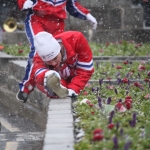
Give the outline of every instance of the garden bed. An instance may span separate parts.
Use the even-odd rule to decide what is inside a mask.
[[[130,80],[145,80],[147,78],[147,74],[149,70],[150,72],[150,62],[142,61],[131,61],[125,60],[127,61],[117,62],[98,62],[94,63],[95,72],[94,73],[91,79],[95,79],[98,80],[102,78],[105,79],[112,81],[110,80],[114,79],[119,79],[128,78]]]
[[[121,41],[114,43],[98,44],[98,45],[91,43],[90,45],[93,51],[93,57],[95,68],[95,72],[89,82],[81,93],[78,97],[77,101],[75,101],[73,105],[74,109],[75,127],[75,137],[76,139],[75,150],[150,150],[150,108],[149,110],[150,102],[150,58],[149,60],[150,52],[150,44],[135,43],[134,41],[126,42],[128,41]],[[15,46],[1,47],[0,46],[1,50],[8,54],[16,56],[26,56],[29,52],[29,46],[25,46],[21,44],[16,44]]]
[[[125,43],[110,43],[101,46],[96,53],[96,48],[94,52],[97,56],[94,55],[93,59],[94,59],[95,72],[85,88],[79,96],[77,101],[74,104],[75,128],[76,142],[75,146],[75,150],[150,150],[150,108],[149,110],[150,102],[150,70],[149,51],[149,47],[148,45],[124,42]],[[109,53],[112,56],[108,56]],[[122,47],[122,51],[120,50]]]
[[[75,150],[140,150],[150,150],[150,108],[149,110],[150,103],[150,64],[143,61],[123,61],[121,62],[105,62],[95,63],[95,72],[92,78],[98,80],[90,80],[86,87],[82,92],[74,104],[75,126],[76,135],[76,139]]]

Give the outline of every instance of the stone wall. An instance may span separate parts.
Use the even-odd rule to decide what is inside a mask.
[[[88,21],[78,19],[73,17],[68,14],[68,18],[66,21],[66,31],[69,30],[75,30],[80,31],[87,37],[88,41],[101,42],[114,42],[120,40],[135,40],[135,42],[144,42],[149,43],[150,41],[148,34],[149,33],[149,29],[144,29],[143,26],[143,10],[141,6],[133,6],[130,0],[123,1],[123,0],[92,0],[79,0],[80,3],[84,6],[89,9],[91,13],[97,20],[98,24],[97,29],[96,31],[92,30],[91,26]],[[12,36],[8,33],[3,33],[3,40],[2,38],[3,43],[13,43],[24,42],[28,43],[27,39],[24,32],[22,33],[19,31],[15,31]],[[15,38],[11,38],[10,40],[10,37],[17,37]]]
[[[96,1],[89,0],[88,2],[84,0],[83,0],[81,1],[80,1],[82,5],[89,9],[92,15],[97,19],[98,23],[98,30],[115,29],[133,29],[142,28],[143,15],[143,11],[142,7],[133,7],[131,0],[121,1],[123,0],[114,0],[98,1],[94,0]],[[77,20],[75,19],[71,16],[69,16],[69,21],[68,19],[69,26],[71,29],[86,30],[87,28],[90,29],[91,27],[84,21],[82,21],[78,19]]]
[[[24,71],[27,63],[26,59],[23,57],[17,57],[5,54],[5,53],[0,52],[0,103],[8,107],[8,108],[16,113],[26,117],[34,122],[39,125],[43,127],[46,125],[47,120],[46,116],[47,116],[48,105],[50,100],[46,95],[41,92],[36,88],[35,88],[33,92],[29,95],[28,100],[26,103],[19,102],[16,98],[16,93],[18,92],[19,88],[19,83],[22,79],[24,75]]]

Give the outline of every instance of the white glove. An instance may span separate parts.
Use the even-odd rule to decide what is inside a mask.
[[[26,0],[23,6],[23,8],[24,10],[29,9],[33,7],[33,2],[30,0]]]
[[[90,13],[86,15],[86,18],[89,22],[90,20],[90,23],[95,31],[97,27],[97,22],[95,18],[94,18]]]
[[[73,96],[78,96],[78,95],[74,90],[70,89],[68,89],[68,93],[69,91],[68,96],[72,97]]]
[[[54,73],[55,73],[56,76],[59,77],[60,80],[61,78],[58,72],[57,72],[53,70],[50,70],[46,72],[44,78],[44,86],[46,86],[46,81],[48,76]]]

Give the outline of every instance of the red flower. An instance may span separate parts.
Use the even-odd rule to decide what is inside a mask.
[[[103,139],[105,137],[101,134],[94,134],[93,139],[93,141],[99,141]]]
[[[120,109],[122,105],[122,104],[123,103],[119,102],[115,105],[116,109]]]
[[[124,83],[128,83],[128,80],[129,79],[125,78],[121,81]]]
[[[116,69],[122,69],[122,66],[116,66]]]
[[[110,90],[114,89],[114,86],[108,86],[108,89],[112,89]]]
[[[138,82],[134,82],[134,86],[139,87],[143,86]]]
[[[142,65],[139,65],[138,70],[142,71],[146,69],[146,67]]]
[[[19,52],[17,53],[23,53],[23,50],[21,49],[17,51]]]
[[[125,64],[125,65],[129,63],[128,61],[124,61],[123,64]]]
[[[132,105],[132,100],[133,99],[129,98],[130,96],[127,98],[126,98],[124,102],[125,106],[127,109],[127,110],[131,109]]]
[[[93,107],[95,105],[93,104],[92,104],[90,100],[88,100],[85,102],[89,105],[87,106]]]
[[[150,94],[148,94],[145,96],[143,97],[147,99],[150,98]]]
[[[96,113],[93,111],[90,113],[93,115]]]
[[[103,51],[103,49],[101,49],[98,51],[102,53]]]
[[[149,79],[147,78],[144,79],[145,82],[149,82]]]
[[[138,44],[137,45],[136,43],[135,48],[137,48],[141,46],[143,45],[140,43]]]
[[[88,95],[88,92],[83,92],[83,95]]]
[[[4,46],[0,45],[0,50],[1,52],[4,48]]]
[[[99,128],[98,128],[94,130],[93,133],[93,141],[98,141],[102,140],[104,136],[103,135],[103,130]]]
[[[109,123],[111,124],[107,124],[109,125],[107,126],[109,129],[113,129],[114,128],[114,124],[113,123]]]
[[[125,105],[128,110],[131,109],[132,105],[130,102],[126,102]]]
[[[126,96],[125,99],[132,99],[132,97],[130,96]]]
[[[98,133],[103,134],[103,130],[99,128],[97,128],[93,131],[93,135],[94,134]]]
[[[93,105],[95,104],[89,103],[87,104],[91,107],[95,106]]]
[[[132,99],[125,99],[125,103],[129,103],[128,102],[132,103]]]

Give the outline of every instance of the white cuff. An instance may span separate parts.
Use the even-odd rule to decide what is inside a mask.
[[[78,95],[74,90],[70,89],[68,89],[68,93],[69,91],[68,96],[78,96]]]

